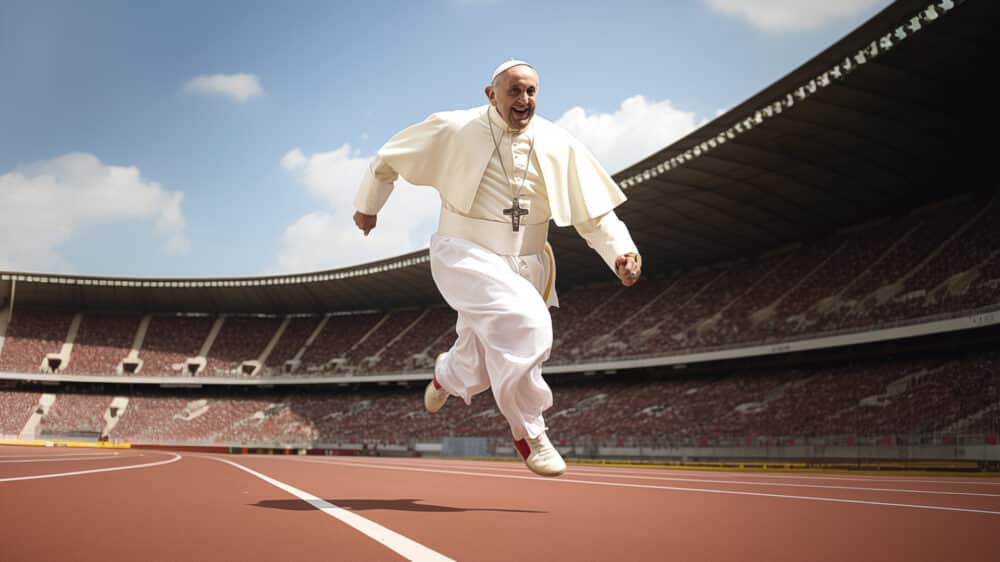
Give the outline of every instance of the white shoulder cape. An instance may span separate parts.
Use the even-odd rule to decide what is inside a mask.
[[[437,189],[443,199],[461,212],[468,212],[494,149],[486,116],[489,105],[472,109],[435,113],[422,122],[409,127],[392,137],[378,152],[378,156],[402,177],[412,184],[432,186]],[[544,182],[553,219],[558,226],[576,224],[602,216],[627,200],[619,187],[582,143],[554,124],[536,115],[531,119],[539,170]],[[369,169],[361,187],[378,182]]]

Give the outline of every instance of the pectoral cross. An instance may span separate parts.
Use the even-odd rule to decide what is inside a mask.
[[[520,221],[521,217],[528,214],[529,210],[520,206],[519,198],[512,198],[512,207],[503,210],[503,214],[511,217],[512,225],[512,229],[515,233],[519,231]]]

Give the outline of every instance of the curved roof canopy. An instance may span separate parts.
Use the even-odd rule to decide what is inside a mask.
[[[996,177],[989,173],[998,117],[998,36],[992,28],[1000,15],[1000,3],[987,0],[900,0],[812,59],[751,98],[673,144],[614,175],[630,198],[618,210],[644,255],[644,268],[651,274],[751,256],[788,244],[818,238],[835,230],[963,191],[995,189]],[[267,313],[298,313],[399,307],[441,302],[430,275],[427,250],[359,266],[323,272],[266,277],[215,279],[136,279],[0,272],[0,301],[13,297],[17,305],[95,309]],[[549,236],[557,257],[560,285],[612,280],[606,266],[571,229],[553,229]]]

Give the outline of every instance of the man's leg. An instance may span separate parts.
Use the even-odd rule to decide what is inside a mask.
[[[457,339],[448,352],[440,355],[435,364],[435,378],[443,390],[462,399],[467,404],[471,404],[471,397],[488,389],[490,384],[486,369],[484,348],[472,328],[459,311],[456,327]]]
[[[454,308],[482,345],[485,366],[498,407],[509,423],[515,440],[528,439],[552,449],[546,438],[543,444],[545,428],[542,412],[553,404],[551,391],[541,376],[540,365],[548,357],[552,342],[551,319],[546,305],[535,287],[512,269],[507,260],[470,242],[434,237],[431,247],[431,266],[435,281],[448,303]],[[529,459],[529,467],[535,468]]]

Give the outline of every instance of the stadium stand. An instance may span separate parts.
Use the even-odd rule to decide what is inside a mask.
[[[1000,306],[1000,205],[996,194],[957,197],[917,209],[900,217],[858,225],[817,241],[787,248],[756,258],[646,279],[628,291],[611,283],[583,285],[566,290],[553,314],[555,341],[550,364],[665,355],[805,338],[846,331],[862,331]],[[292,374],[343,373],[362,375],[430,370],[434,357],[452,343],[455,313],[447,307],[331,315]],[[154,316],[139,356],[144,360],[141,375],[179,375],[185,359],[197,355],[215,320],[214,316]],[[128,351],[139,316],[85,314],[67,373],[112,373]],[[23,310],[16,314],[0,359],[0,369],[34,373],[47,353],[58,351],[73,314]],[[257,359],[285,318],[280,317],[228,316],[212,347],[202,375],[237,376],[240,363]],[[292,317],[267,360],[268,374],[281,374],[287,361],[295,357],[323,319],[317,316]]]
[[[386,317],[383,313],[370,313],[348,314],[330,316],[322,331],[306,350],[302,358],[302,363],[297,372],[322,372],[328,369],[332,370],[331,361],[338,365],[346,360],[345,355],[351,349]]]
[[[73,349],[70,361],[64,372],[71,374],[113,374],[117,366],[129,354],[141,317],[137,315],[113,314],[84,314]]]
[[[0,371],[31,373],[38,373],[46,354],[59,352],[66,339],[74,313],[70,312],[56,312],[36,310],[18,310],[11,319],[3,346],[0,350]]]
[[[305,346],[309,338],[315,331],[323,318],[319,316],[296,316],[290,318],[287,326],[265,363],[268,373],[279,373],[284,371],[286,362],[293,360],[296,356]]]
[[[152,317],[139,357],[144,361],[139,374],[158,376],[178,376],[184,374],[184,366],[185,360],[198,354],[216,318],[208,316],[167,315],[157,315]]]
[[[629,227],[647,263],[637,286],[623,289],[571,229],[552,229],[549,238],[558,261],[561,308],[553,311],[555,341],[546,377],[555,390],[555,406],[545,414],[556,443],[590,451],[593,446],[750,444],[908,442],[997,444],[1000,420],[1000,204],[993,160],[998,84],[988,72],[1000,47],[994,28],[998,3],[895,1],[866,24],[745,102],[615,175],[630,200],[616,210]],[[199,279],[134,279],[0,271],[0,369],[4,378],[23,379],[0,391],[0,431],[16,433],[40,401],[56,400],[41,420],[42,434],[98,434],[107,429],[113,441],[186,444],[403,443],[462,435],[506,439],[509,429],[487,393],[467,407],[456,399],[435,416],[424,413],[419,394],[436,355],[452,344],[454,313],[444,307],[434,287],[426,250],[338,270],[247,278]],[[139,376],[230,376],[232,380],[142,380],[125,376],[84,388],[72,373],[113,373],[146,319],[151,319],[139,350]],[[807,352],[772,345],[845,334],[861,343]],[[66,375],[38,375],[46,354],[60,353],[64,343],[74,343]],[[747,357],[689,361],[684,355],[761,345]],[[237,367],[266,355],[264,375],[284,380],[248,380]],[[115,426],[102,419],[113,397],[126,407]],[[875,345],[876,331],[894,327],[891,340]],[[932,323],[949,325],[930,335],[917,334]],[[46,376],[62,386],[39,386]]]
[[[239,316],[227,316],[220,331],[209,352],[204,374],[215,376],[250,374],[238,372],[240,365],[245,361],[257,360],[283,321],[283,318],[273,317]]]
[[[36,392],[8,391],[0,391],[0,435],[13,436],[18,436],[39,402],[40,393]]]
[[[256,412],[266,409],[270,401],[266,399],[243,399],[236,397],[220,400],[194,396],[187,398],[137,395],[131,398],[121,420],[110,434],[110,439],[133,441],[143,443],[190,443],[211,444],[219,442],[219,435],[242,420],[249,418]]]
[[[40,431],[42,436],[51,435],[62,436],[78,434],[87,434],[100,435],[105,425],[103,416],[111,402],[112,396],[102,395],[59,393],[47,414],[41,418]]]
[[[555,403],[545,419],[561,443],[642,443],[648,446],[709,443],[722,440],[893,436],[898,439],[945,434],[996,434],[1000,429],[1000,351],[986,351],[930,358],[857,360],[842,364],[724,371],[702,374],[653,373],[646,376],[553,378]],[[488,395],[477,397],[469,408],[457,401],[433,416],[423,411],[419,387],[372,386],[343,389],[325,387],[302,390],[245,392],[236,396],[226,392],[132,391],[124,414],[109,436],[112,440],[145,443],[239,444],[405,442],[456,436],[506,437],[508,428]],[[101,432],[110,395],[59,393],[48,415],[42,418],[42,433]],[[5,411],[20,411],[21,425],[38,399],[38,393],[1,391],[0,402]],[[3,426],[4,433],[20,430]]]
[[[383,320],[352,348],[345,354],[346,363],[340,367],[343,371],[355,373],[368,372],[377,372],[380,367],[381,354],[389,346],[396,342],[398,338],[413,334],[413,329],[421,318],[430,312],[427,308],[414,310],[399,310],[388,313]]]
[[[454,328],[457,316],[453,310],[447,307],[433,307],[427,309],[426,314],[421,315],[418,322],[401,337],[393,342],[384,349],[374,370],[380,373],[391,373],[409,370],[432,368],[436,354],[431,355],[432,346],[442,340],[440,344],[446,347],[440,351],[445,351],[454,338]]]

